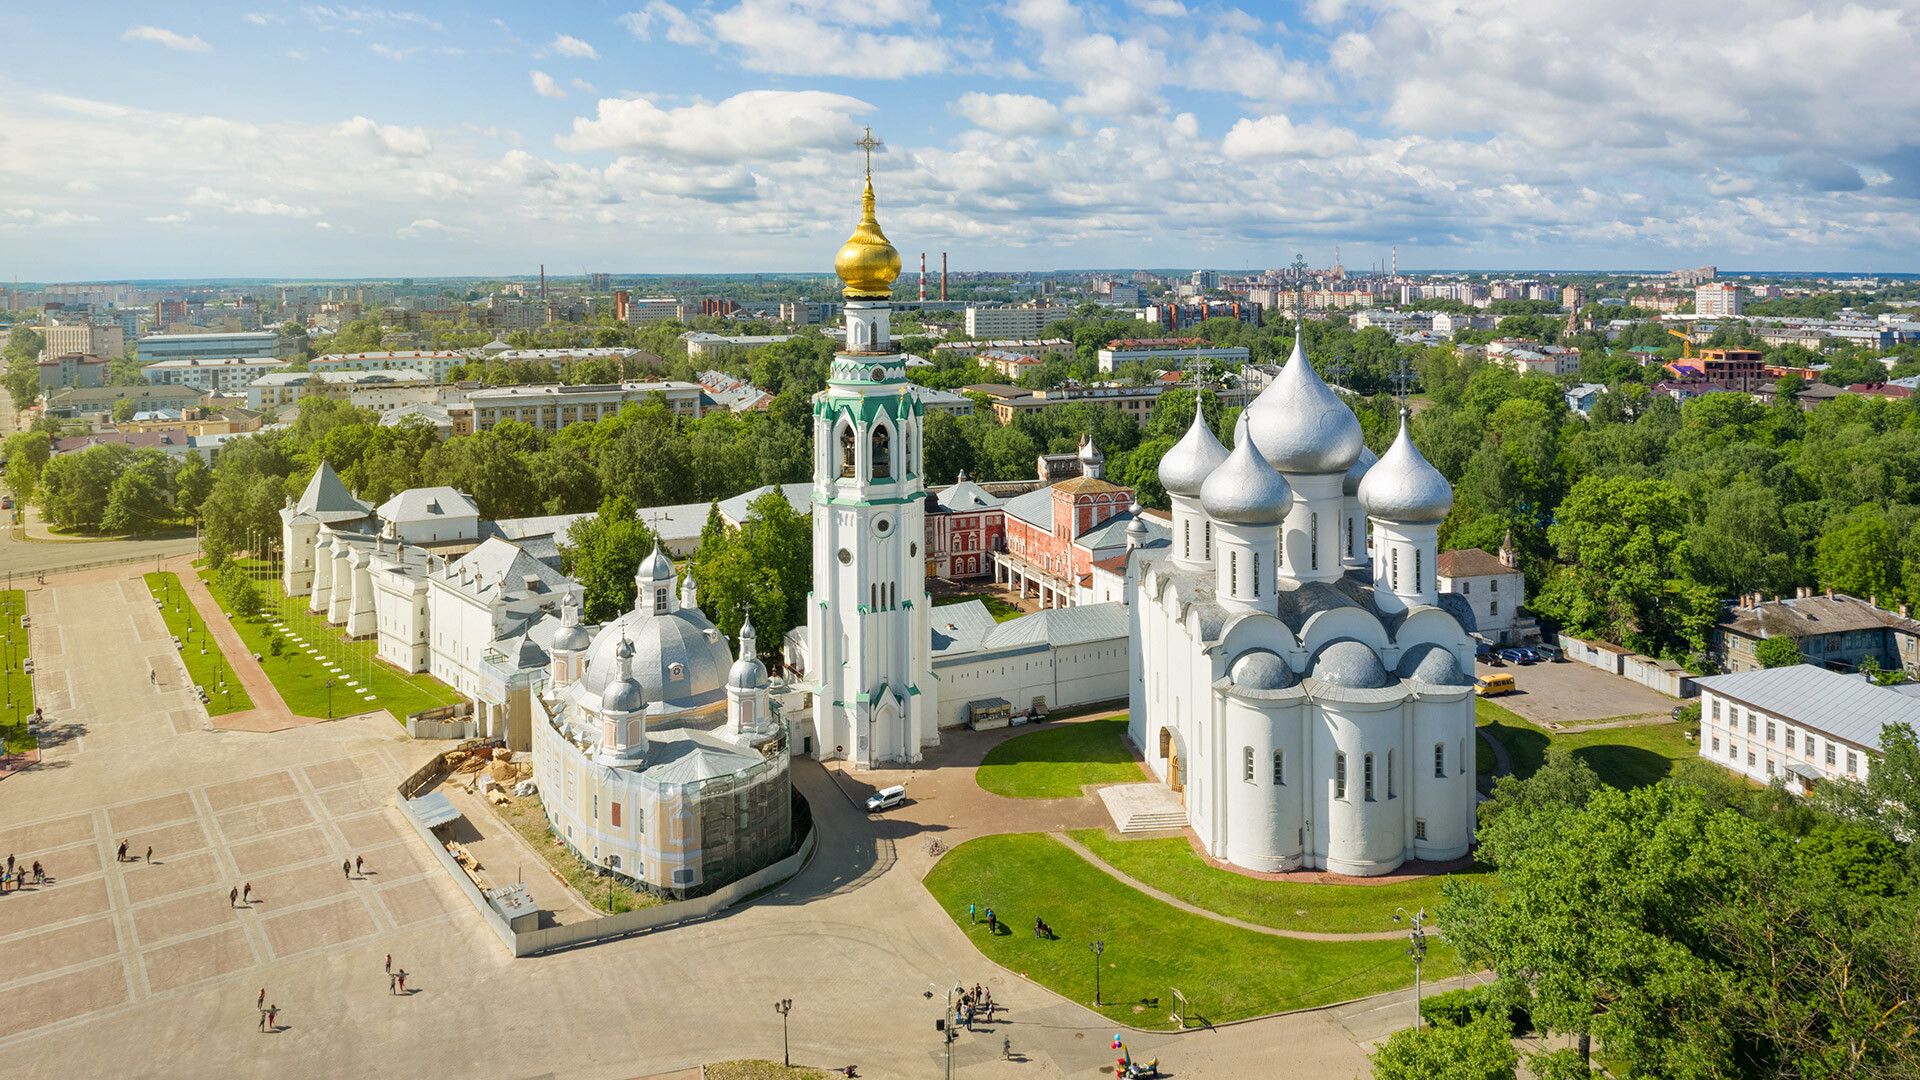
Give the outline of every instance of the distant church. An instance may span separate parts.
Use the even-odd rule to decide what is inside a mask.
[[[1450,486],[1413,446],[1404,417],[1395,443],[1377,462],[1364,446],[1357,417],[1315,373],[1297,339],[1290,360],[1244,414],[1230,454],[1200,416],[1160,464],[1159,477],[1173,504],[1173,543],[1168,549],[1135,549],[1129,567],[1131,673],[1129,733],[1155,775],[1181,794],[1190,823],[1208,854],[1252,870],[1324,869],[1351,875],[1387,874],[1411,859],[1446,860],[1467,854],[1475,823],[1473,616],[1462,597],[1437,591],[1437,528],[1453,504]]]

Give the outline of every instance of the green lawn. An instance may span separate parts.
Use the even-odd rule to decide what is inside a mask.
[[[0,697],[0,725],[6,725],[5,750],[14,754],[37,749],[37,738],[29,733],[27,720],[35,707],[31,677],[25,673],[24,663],[30,656],[29,629],[20,623],[27,609],[25,592],[21,590],[0,590],[0,663],[4,663],[4,672],[0,672],[0,687],[4,687],[4,697]]]
[[[293,713],[312,717],[342,716],[384,708],[402,722],[408,714],[464,700],[458,692],[427,675],[403,673],[375,659],[378,650],[375,640],[349,641],[343,631],[328,627],[318,615],[309,615],[299,597],[283,609],[278,581],[258,581],[266,606],[261,617],[232,619],[231,623],[253,654],[260,655],[260,665]],[[273,656],[270,642],[275,636],[283,639],[282,655]],[[306,642],[304,650],[285,636],[290,631]],[[205,571],[200,575],[217,597],[219,592]],[[333,672],[322,665],[322,658],[331,659],[340,670]],[[331,678],[336,684],[330,692],[325,684]],[[356,680],[357,686],[345,685],[348,678]]]
[[[984,593],[951,596],[937,599],[933,603],[934,607],[963,603],[974,600],[980,600],[997,622],[1004,622],[1026,614],[1011,603],[995,595]]]
[[[1124,717],[1080,722],[1049,728],[1013,738],[989,750],[977,772],[977,781],[982,788],[997,795],[1025,798],[1068,798],[1082,796],[1082,785],[1146,780],[1145,776],[1123,740],[1128,719]]]
[[[1677,761],[1697,755],[1697,746],[1685,738],[1688,726],[1673,722],[1570,733],[1549,733],[1490,700],[1476,700],[1477,723],[1508,748],[1516,776],[1529,777],[1542,765],[1549,744],[1568,747],[1607,784],[1627,789],[1652,784],[1668,774]]]
[[[1393,916],[1397,907],[1412,911],[1425,906],[1431,914],[1439,904],[1442,876],[1382,885],[1331,885],[1294,881],[1261,880],[1212,867],[1196,854],[1185,837],[1134,840],[1113,838],[1103,828],[1072,831],[1069,835],[1103,860],[1137,880],[1211,911],[1261,925],[1293,930],[1340,933],[1372,932],[1396,929]],[[1477,868],[1458,876],[1485,879],[1485,869]]]
[[[1100,1012],[1112,1019],[1143,1028],[1170,1029],[1171,988],[1182,990],[1190,1004],[1189,1015],[1217,1023],[1356,998],[1411,985],[1413,976],[1404,941],[1311,942],[1262,934],[1175,909],[1114,880],[1050,837],[1031,833],[983,837],[962,844],[941,858],[923,884],[986,957],[1072,1000],[1091,1005],[1096,991],[1092,941],[1100,940]],[[1437,939],[1430,939],[1425,975],[1430,983],[1459,972],[1453,952]],[[1008,931],[991,937],[984,923],[971,924],[968,904],[993,905]],[[1058,940],[1037,939],[1031,931],[1036,915],[1048,921]]]
[[[233,677],[232,668],[216,639],[206,631],[208,613],[198,608],[183,591],[176,575],[171,572],[143,574],[151,596],[163,602],[159,608],[170,634],[182,640],[181,654],[192,682],[207,691],[207,712],[212,716],[252,709],[254,704],[237,678]]]

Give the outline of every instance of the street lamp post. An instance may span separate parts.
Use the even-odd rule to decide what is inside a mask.
[[[1091,943],[1090,948],[1095,958],[1096,989],[1095,1002],[1096,1008],[1102,1004],[1100,988],[1100,957],[1104,950],[1104,941],[1095,941]]]
[[[335,681],[332,677],[324,681],[328,694],[328,709],[329,719],[333,718],[332,692],[335,685]]]
[[[1401,922],[1403,914],[1411,920],[1413,927],[1408,936],[1409,946],[1405,953],[1413,960],[1416,977],[1415,1013],[1415,1030],[1420,1030],[1422,1019],[1420,1013],[1421,981],[1421,969],[1426,949],[1424,922],[1427,916],[1423,907],[1410,915],[1402,908],[1398,909],[1394,917],[1394,922]]]
[[[787,1017],[792,1005],[792,999],[783,999],[774,1005],[777,1012],[782,1016],[783,1026],[783,1063],[786,1067],[791,1068],[790,1057],[790,1048],[788,1038],[788,1024]]]

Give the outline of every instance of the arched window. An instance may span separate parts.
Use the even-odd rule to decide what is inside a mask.
[[[840,474],[841,478],[851,478],[856,476],[856,440],[853,429],[849,426],[842,429],[840,437],[841,465]]]
[[[1254,750],[1250,745],[1243,748],[1243,780],[1248,783],[1254,782]]]
[[[1466,755],[1466,741],[1464,738],[1460,740],[1460,755],[1458,759],[1460,772],[1465,772],[1464,762],[1467,760]]]
[[[644,721],[629,721],[628,728],[627,745],[636,746],[642,741]]]
[[[1436,743],[1434,747],[1434,777],[1439,778],[1445,778],[1444,757],[1444,743]]]
[[[1370,752],[1363,756],[1363,770],[1364,798],[1368,801],[1373,801],[1375,797],[1375,789],[1374,754]]]
[[[1212,560],[1211,545],[1211,521],[1203,522],[1203,559],[1208,560]]]
[[[1229,556],[1229,596],[1238,596],[1237,563],[1237,551],[1230,551]]]
[[[1309,515],[1310,553],[1310,569],[1318,570],[1318,515],[1316,511]]]
[[[1183,520],[1182,539],[1182,559],[1191,559],[1191,519]]]
[[[891,478],[891,436],[888,428],[884,426],[876,426],[871,437],[871,476],[875,479]]]
[[[1350,560],[1354,555],[1354,522],[1352,517],[1348,517],[1346,521],[1346,541],[1345,545],[1346,555]]]
[[[655,590],[653,607],[655,615],[668,613],[668,590],[662,587]]]
[[[1261,573],[1259,553],[1255,551],[1252,555],[1252,595],[1258,598],[1261,594]]]
[[[1416,547],[1414,551],[1414,588],[1416,592],[1423,590],[1423,549]]]
[[[918,474],[914,458],[914,447],[913,434],[911,428],[903,427],[902,437],[903,447],[903,473],[910,476]]]
[[[1337,752],[1335,756],[1335,773],[1334,777],[1335,789],[1334,798],[1339,799],[1345,799],[1347,792],[1347,755],[1343,752]]]
[[[1285,785],[1285,773],[1284,750],[1275,750],[1272,755],[1272,776],[1274,785]]]
[[[1390,748],[1387,758],[1387,772],[1386,776],[1387,796],[1390,800],[1397,796],[1396,788],[1395,765],[1395,751]]]
[[[1400,582],[1399,569],[1399,547],[1394,547],[1391,551],[1390,559],[1391,569],[1390,585],[1393,590],[1398,591]]]

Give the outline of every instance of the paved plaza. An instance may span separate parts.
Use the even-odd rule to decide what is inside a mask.
[[[976,761],[990,738],[959,732],[930,767],[902,772],[917,803],[872,822],[847,797],[891,776],[833,776],[813,762],[796,762],[795,781],[812,803],[822,842],[808,869],[772,894],[710,920],[603,945],[513,961],[390,806],[394,784],[437,751],[384,717],[359,717],[268,732],[215,730],[188,695],[178,659],[133,567],[58,577],[29,597],[50,730],[44,765],[0,781],[0,855],[44,862],[55,882],[0,898],[0,998],[7,1006],[0,1056],[9,1077],[401,1075],[619,1080],[738,1057],[780,1057],[780,1022],[772,1003],[790,997],[793,1058],[822,1066],[854,1063],[871,1078],[944,1076],[932,988],[986,983],[1007,1018],[954,1044],[956,1077],[1095,1077],[1111,1067],[1109,1022],[985,961],[921,886],[929,834],[957,843],[979,833],[1099,825],[1106,816],[1095,800],[1008,801],[979,791],[964,760]],[[1130,1043],[1178,1077],[1364,1076],[1364,1043],[1411,1019],[1407,994],[1192,1034],[1134,1034]],[[381,964],[386,953],[410,973],[407,996],[392,995]],[[274,1034],[261,1033],[254,1004],[260,989],[280,1010]],[[233,907],[228,889],[251,882],[255,902]],[[364,855],[368,873],[344,877],[340,862]],[[115,861],[120,841],[154,860]],[[1011,1038],[1015,1061],[1000,1060],[1001,1037]]]
[[[1627,717],[1652,716],[1667,720],[1672,708],[1680,702],[1622,676],[1613,675],[1584,663],[1572,660],[1521,665],[1509,663],[1497,669],[1476,663],[1476,675],[1502,672],[1513,675],[1519,692],[1491,699],[1540,726],[1555,724],[1573,726]]]

